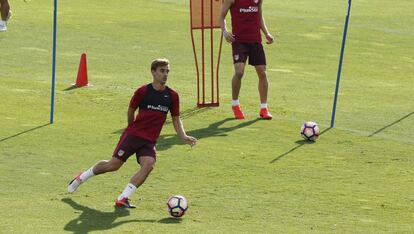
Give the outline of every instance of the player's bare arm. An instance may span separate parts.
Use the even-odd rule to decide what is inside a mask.
[[[267,28],[264,17],[263,18],[262,9],[262,2],[263,2],[262,0],[259,4],[260,23],[260,26],[261,30],[264,34],[266,38],[266,43],[268,44],[272,44],[274,42],[274,38],[270,33]]]
[[[226,41],[230,43],[235,41],[234,35],[227,30],[225,18],[230,8],[234,2],[234,0],[224,0],[223,4],[222,5],[220,14],[219,19],[220,24],[223,35]]]
[[[127,116],[128,126],[132,124],[135,118],[135,113],[136,109],[129,107],[127,112]]]
[[[196,144],[197,140],[197,139],[191,136],[188,136],[185,131],[183,125],[179,116],[173,116],[172,119],[173,125],[176,132],[179,137],[187,144],[191,145],[191,146]]]

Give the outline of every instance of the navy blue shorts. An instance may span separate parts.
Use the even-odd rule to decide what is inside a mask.
[[[265,54],[262,43],[249,43],[233,42],[232,45],[233,63],[246,63],[248,57],[249,59],[249,64],[254,66],[259,65],[266,65],[266,59]]]
[[[155,142],[152,142],[128,133],[124,132],[121,137],[113,153],[113,157],[120,159],[122,161],[126,162],[129,157],[135,153],[136,155],[137,162],[139,163],[139,157],[142,156],[149,156],[154,157],[155,160],[156,158],[156,151]]]

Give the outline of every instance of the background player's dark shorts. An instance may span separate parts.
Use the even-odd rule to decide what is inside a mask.
[[[266,65],[266,60],[265,53],[263,47],[261,43],[249,43],[233,42],[232,45],[233,63],[237,63],[240,62],[245,63],[248,57],[249,59],[249,64],[254,66],[257,65]]]
[[[155,158],[156,160],[156,152],[155,143],[133,135],[124,132],[121,137],[115,150],[114,149],[113,157],[117,158],[125,162],[131,155],[135,153],[136,155],[137,162],[139,163],[138,157],[143,156],[151,156]]]

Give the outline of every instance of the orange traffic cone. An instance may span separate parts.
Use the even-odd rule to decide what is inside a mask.
[[[77,78],[75,86],[78,87],[88,86],[89,85],[88,80],[87,70],[86,55],[85,53],[82,53],[79,66]]]

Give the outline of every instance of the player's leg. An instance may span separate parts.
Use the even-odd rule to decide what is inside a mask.
[[[266,66],[264,65],[257,65],[259,66],[255,66],[256,72],[258,76],[259,80],[258,85],[258,89],[260,97],[260,102],[263,103],[267,103],[268,87],[268,81],[266,73]]]
[[[268,120],[272,119],[272,115],[269,113],[268,108],[267,102],[268,94],[268,81],[266,71],[266,58],[265,53],[263,47],[261,43],[253,43],[249,49],[249,64],[254,66],[259,80],[258,85],[258,89],[260,97],[260,110],[259,114],[262,119],[266,119]]]
[[[132,176],[129,182],[123,191],[115,201],[115,205],[119,207],[130,208],[135,208],[135,206],[130,204],[129,201],[131,196],[135,191],[138,187],[142,185],[150,173],[153,169],[156,161],[156,150],[155,143],[139,138],[137,138],[135,142],[139,147],[136,152],[137,157],[137,161],[140,165],[140,170],[136,174]]]
[[[234,72],[235,70],[232,80],[232,100],[238,100],[241,87],[242,78],[244,74],[245,64],[246,63],[235,63],[234,66]]]
[[[248,47],[243,43],[239,43],[236,42],[232,43],[232,49],[234,68],[234,74],[232,80],[232,108],[234,115],[236,119],[244,119],[245,117],[242,111],[240,106],[239,95],[241,87],[242,79],[244,74],[245,64],[247,59]]]
[[[70,182],[68,186],[68,192],[73,193],[78,187],[92,176],[118,170],[129,157],[136,152],[137,146],[134,145],[135,141],[135,137],[129,134],[123,133],[113,153],[113,157],[109,160],[103,160],[99,161],[92,167],[85,171],[81,173],[73,179]]]
[[[134,184],[137,188],[138,187],[143,184],[146,179],[153,169],[155,165],[155,158],[152,156],[142,156],[138,158],[141,166],[140,170],[131,178],[130,183]]]
[[[72,193],[83,183],[87,181],[90,177],[108,172],[116,171],[117,170],[122,166],[124,162],[121,160],[117,158],[114,157],[109,160],[103,160],[99,161],[93,166],[87,170],[81,173],[73,179],[70,182],[68,186],[68,192]]]
[[[96,165],[91,168],[92,169],[91,172],[95,175],[103,174],[103,173],[115,171],[118,170],[123,164],[125,162],[120,159],[115,157],[113,157],[109,160],[102,160],[98,162],[97,163]]]
[[[234,115],[235,119],[244,119],[245,117],[243,112],[242,111],[240,106],[239,95],[241,87],[241,81],[244,73],[245,63],[235,63],[234,66],[235,71],[234,75],[232,79],[232,108]]]
[[[241,87],[241,81],[244,73],[245,63],[235,63],[234,65],[235,73],[232,79],[232,108],[234,115],[235,119],[244,119],[245,117],[243,112],[242,111],[240,106],[239,95]]]
[[[135,208],[135,206],[129,203],[129,199],[134,192],[139,187],[144,183],[146,179],[153,169],[155,165],[155,157],[151,156],[140,156],[139,158],[139,162],[141,167],[139,171],[134,175],[131,178],[128,184],[125,188],[124,190],[115,201],[115,205],[119,207],[131,208]]]
[[[270,120],[272,119],[272,115],[270,113],[268,109],[267,101],[268,93],[268,81],[266,73],[266,66],[264,65],[257,65],[255,67],[259,80],[258,84],[258,88],[259,92],[261,105],[260,108],[260,114],[259,112],[260,117],[264,119]]]
[[[7,29],[7,21],[9,17],[10,6],[8,2],[8,0],[0,0],[0,13],[1,17],[0,24],[0,32],[8,30]]]
[[[10,6],[8,0],[0,0],[0,7],[1,19],[5,21],[7,21],[8,15],[10,10]]]
[[[12,14],[10,4],[8,0],[4,0],[5,2],[5,7],[4,14],[6,18],[5,21],[8,22],[11,17]]]

